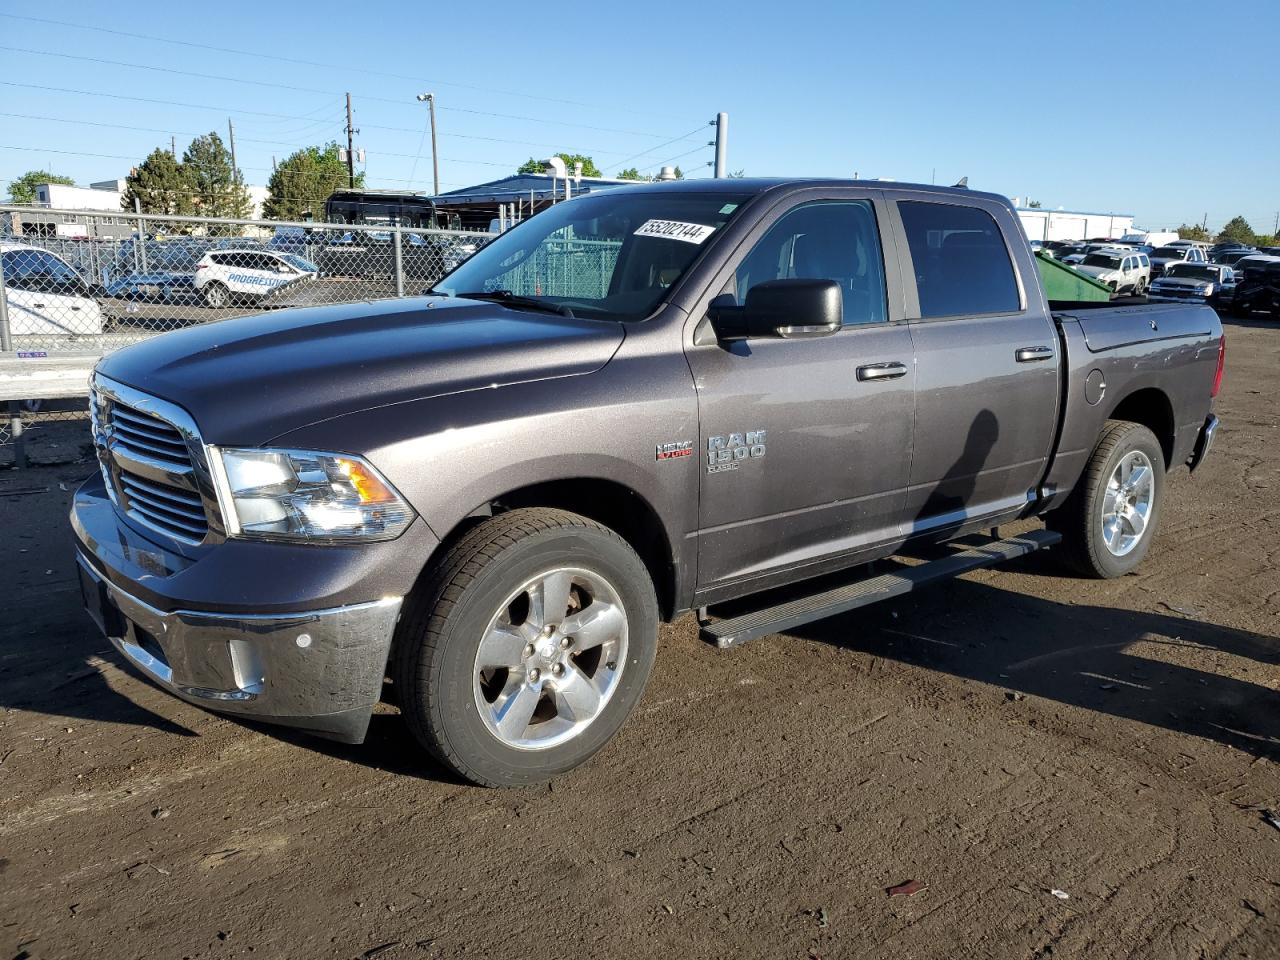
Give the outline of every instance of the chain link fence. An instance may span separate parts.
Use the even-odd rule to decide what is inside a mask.
[[[82,360],[85,378],[97,358],[116,349],[178,329],[273,310],[419,295],[492,238],[493,234],[387,226],[174,217],[0,206],[0,380],[9,411],[0,423],[0,465],[14,461],[14,441],[25,429],[28,440],[58,421],[85,419],[84,385],[76,382],[64,397],[47,385],[23,397],[17,382],[48,365]],[[591,256],[565,253],[558,276],[567,279],[571,256]]]

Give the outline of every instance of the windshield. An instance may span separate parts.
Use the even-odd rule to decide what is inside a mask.
[[[1082,265],[1086,266],[1101,267],[1111,269],[1119,269],[1120,265],[1120,259],[1116,256],[1094,253],[1085,257]]]
[[[1197,279],[1214,282],[1218,279],[1217,272],[1210,267],[1184,263],[1171,266],[1166,272],[1166,276]]]
[[[1186,256],[1186,248],[1172,247],[1159,247],[1152,252],[1152,257],[1182,259]]]
[[[613,189],[556,205],[494,239],[432,288],[437,292],[455,296],[468,293],[506,291],[515,296],[541,300],[552,306],[566,306],[576,315],[621,321],[641,319],[650,314],[667,292],[689,268],[708,240],[730,220],[749,195],[675,193],[638,186]]]
[[[318,272],[318,268],[316,264],[299,256],[291,254],[284,254],[281,258],[291,265],[300,270],[311,272]]]

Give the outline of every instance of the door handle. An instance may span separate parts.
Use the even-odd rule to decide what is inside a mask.
[[[1020,363],[1035,362],[1050,359],[1054,356],[1054,351],[1051,347],[1045,346],[1022,347],[1015,351],[1015,360]]]
[[[907,371],[906,365],[900,362],[887,362],[860,366],[856,370],[857,381],[869,381],[898,379],[906,375]]]

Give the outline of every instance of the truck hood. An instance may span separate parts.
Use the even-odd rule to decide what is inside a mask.
[[[1119,276],[1120,272],[1118,268],[1095,266],[1076,265],[1075,269],[1079,272],[1101,279],[1107,277]]]
[[[206,442],[257,446],[291,430],[339,415],[383,405],[520,382],[587,374],[605,365],[622,342],[625,328],[615,322],[575,319],[462,299],[416,298],[273,312],[198,326],[156,337],[106,356],[97,367],[102,375],[177,404],[193,416]]]
[[[1202,279],[1186,277],[1170,277],[1166,276],[1157,281],[1153,286],[1158,285],[1160,289],[1168,289],[1172,288],[1197,290],[1214,285],[1212,281],[1207,281]]]

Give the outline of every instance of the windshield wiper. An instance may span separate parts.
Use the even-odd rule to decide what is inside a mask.
[[[459,298],[497,302],[504,305],[521,307],[555,313],[573,319],[574,315],[571,309],[565,305],[557,304],[537,298],[518,295],[509,290],[502,289],[490,291],[461,292],[454,295]],[[436,293],[433,289],[427,293]]]

